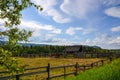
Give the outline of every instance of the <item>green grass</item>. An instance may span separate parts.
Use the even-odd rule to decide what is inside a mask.
[[[75,77],[71,77],[66,79],[67,80],[120,80],[120,59],[118,59],[116,60],[111,63],[98,68],[94,68],[84,72]]]

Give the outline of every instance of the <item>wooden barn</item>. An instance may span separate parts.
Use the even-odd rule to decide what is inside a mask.
[[[64,50],[64,57],[67,57],[69,55],[73,55],[75,57],[84,57],[83,49],[81,45],[77,46],[79,45],[75,46],[66,46]]]

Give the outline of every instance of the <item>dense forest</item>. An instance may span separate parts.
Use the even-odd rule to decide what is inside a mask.
[[[50,54],[63,53],[63,52],[65,48],[65,46],[57,46],[53,45],[55,46],[51,45],[38,46],[34,46],[30,45],[32,46],[23,46],[18,48],[19,55],[20,54],[43,54],[47,53]],[[83,52],[87,53],[91,53],[93,52],[96,53],[94,52],[99,53],[116,53],[120,52],[120,49],[101,49],[100,47],[88,46],[84,46],[82,47],[83,51]]]
[[[47,45],[45,46],[23,46],[18,48],[19,52],[18,54],[45,54],[45,53],[49,54],[50,52],[50,54],[59,53],[61,52],[62,54],[63,49],[64,51],[65,46],[55,46]]]

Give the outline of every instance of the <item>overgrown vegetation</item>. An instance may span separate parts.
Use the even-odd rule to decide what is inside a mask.
[[[95,68],[84,72],[80,74],[76,77],[72,77],[65,80],[120,80],[120,59],[118,59],[116,60],[111,63],[98,68]]]

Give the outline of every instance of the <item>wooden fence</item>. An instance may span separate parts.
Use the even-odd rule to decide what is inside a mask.
[[[11,76],[4,76],[0,77],[0,80],[7,80],[13,78],[17,79],[15,80],[20,80],[21,77],[33,75],[47,73],[47,77],[46,80],[49,80],[54,78],[61,77],[63,76],[64,78],[65,79],[67,75],[76,75],[74,76],[78,75],[81,71],[84,71],[90,69],[94,67],[98,67],[103,65],[104,64],[112,61],[112,58],[108,58],[110,59],[101,60],[94,62],[90,64],[84,65],[79,65],[76,61],[76,64],[69,65],[63,66],[51,66],[49,62],[47,66],[40,67],[32,68],[25,69],[25,71],[30,70],[35,70],[43,68],[47,69],[46,70],[42,70],[38,71],[25,73],[23,74],[19,74]],[[54,76],[50,74],[51,70],[56,69],[60,69],[61,67],[64,71],[64,73],[63,74],[55,75]],[[68,73],[66,70],[69,66],[70,67],[74,68],[74,70]],[[1,73],[0,71],[0,75],[6,73],[10,73],[7,71],[2,71]]]
[[[103,58],[116,57],[120,57],[120,53],[98,53],[90,52],[92,53],[87,53],[75,55],[73,55],[73,57],[80,58]],[[49,53],[45,53],[41,54],[20,54],[13,56],[16,57],[24,57],[29,58],[42,57],[51,57],[53,56]],[[60,54],[58,55],[57,56],[57,52],[53,57],[59,58],[60,56],[61,55],[61,57],[64,57],[64,54]],[[67,56],[66,55],[66,57],[67,57]]]

